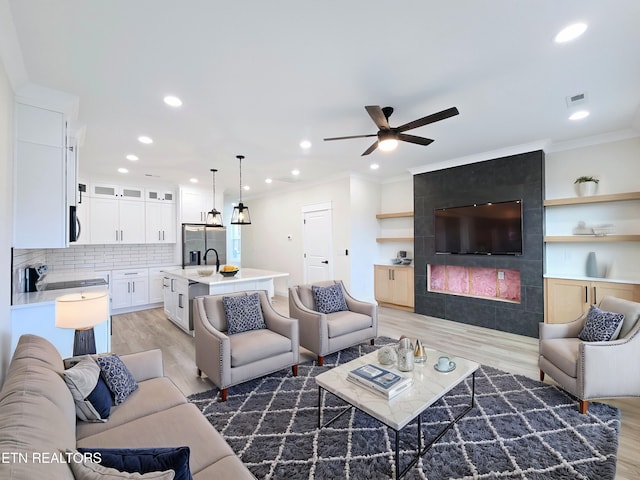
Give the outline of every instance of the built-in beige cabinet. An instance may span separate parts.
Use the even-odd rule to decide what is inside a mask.
[[[546,300],[545,323],[565,323],[575,320],[588,310],[590,305],[599,303],[604,296],[613,296],[633,301],[640,302],[640,285],[616,282],[580,280],[556,278],[546,278],[545,283],[545,296]]]
[[[414,269],[410,266],[374,265],[374,284],[376,301],[381,305],[413,311],[414,305]]]

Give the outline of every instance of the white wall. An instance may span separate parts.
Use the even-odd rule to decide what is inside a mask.
[[[2,62],[0,62],[0,226],[0,271],[4,276],[5,281],[1,283],[0,294],[0,386],[2,382],[10,360],[9,355],[11,340],[10,305],[10,297],[9,278],[11,266],[12,212],[13,173],[12,165],[13,161],[13,92]]]
[[[332,203],[333,253],[334,278],[342,278],[346,285],[350,284],[350,267],[348,258],[344,253],[346,249],[351,249],[349,224],[350,208],[350,189],[349,178],[345,177],[331,182],[308,187],[304,189],[276,194],[272,196],[252,199],[242,202],[249,206],[252,221],[251,225],[241,226],[242,250],[241,260],[242,266],[280,271],[289,273],[288,285],[296,285],[304,282],[303,262],[302,207],[309,205],[324,203]],[[286,294],[286,286],[276,281],[276,294]]]
[[[549,153],[545,155],[545,187],[547,199],[574,197],[578,195],[573,182],[578,176],[591,175],[599,179],[597,195],[640,191],[640,137],[625,140],[559,152]],[[595,252],[600,276],[623,281],[640,281],[640,244],[633,242],[588,243],[546,243],[545,258],[545,275],[578,278],[586,277],[586,260],[589,252]],[[569,235],[580,220],[589,225],[614,224],[616,234],[637,234],[640,230],[640,207],[637,201],[618,202],[552,207],[545,208],[545,235]]]

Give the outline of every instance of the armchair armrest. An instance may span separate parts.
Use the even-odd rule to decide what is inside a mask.
[[[214,381],[218,385],[223,387],[231,382],[231,350],[229,336],[213,327],[207,318],[202,298],[196,298],[193,303],[194,311],[195,348],[196,366]]]
[[[361,301],[356,299],[352,297],[349,293],[345,292],[345,299],[349,310],[358,313],[373,317],[377,314],[377,304]]]
[[[539,340],[563,338],[577,338],[583,327],[586,317],[584,316],[571,322],[554,324],[544,323],[539,323]]]
[[[154,349],[130,354],[122,355],[120,357],[125,365],[129,370],[137,382],[164,376],[162,353],[161,349]]]
[[[299,323],[299,337],[301,345],[315,352],[324,352],[328,347],[328,328],[326,315],[310,309],[305,306],[301,301],[294,287],[289,289],[289,313],[290,317],[297,319]]]

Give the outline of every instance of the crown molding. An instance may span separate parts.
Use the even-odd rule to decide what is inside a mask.
[[[602,134],[561,142],[554,142],[544,151],[548,153],[552,153],[576,149],[607,143],[625,140],[640,136],[640,132],[633,129],[626,129],[613,132],[609,132]]]

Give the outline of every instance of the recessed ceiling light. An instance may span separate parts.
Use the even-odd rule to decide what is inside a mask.
[[[118,172],[121,173],[128,173],[128,169],[124,168],[118,168]]]
[[[149,144],[153,143],[153,141],[150,137],[146,136],[139,136],[138,139],[139,142],[145,144]]]
[[[300,174],[300,171],[297,169],[295,169],[291,171],[291,174],[295,176],[296,176]]]
[[[587,27],[586,23],[575,23],[568,26],[563,29],[555,36],[554,41],[557,43],[564,43],[575,39],[581,35],[586,31]]]
[[[306,150],[310,148],[312,145],[310,141],[308,140],[302,140],[299,145],[300,145],[301,148]]]
[[[126,159],[131,161],[135,161],[139,160],[139,157],[133,154],[128,154],[127,156],[126,154]]]
[[[248,191],[249,189],[250,191],[250,187],[249,185],[245,185],[244,184],[243,189]]]
[[[272,183],[272,179],[270,178],[266,178],[265,181],[265,183],[270,184]]]
[[[182,105],[182,101],[177,97],[175,96],[169,95],[164,97],[164,102],[168,105],[174,107],[179,107]]]
[[[375,163],[374,163],[370,165],[370,169],[375,170],[379,169],[379,164]]]
[[[589,116],[589,111],[583,110],[579,110],[581,111],[577,111],[571,115],[570,115],[569,119],[572,120],[580,120],[585,118]]]
[[[196,178],[191,178],[190,181],[192,183],[198,183],[198,179]]]

